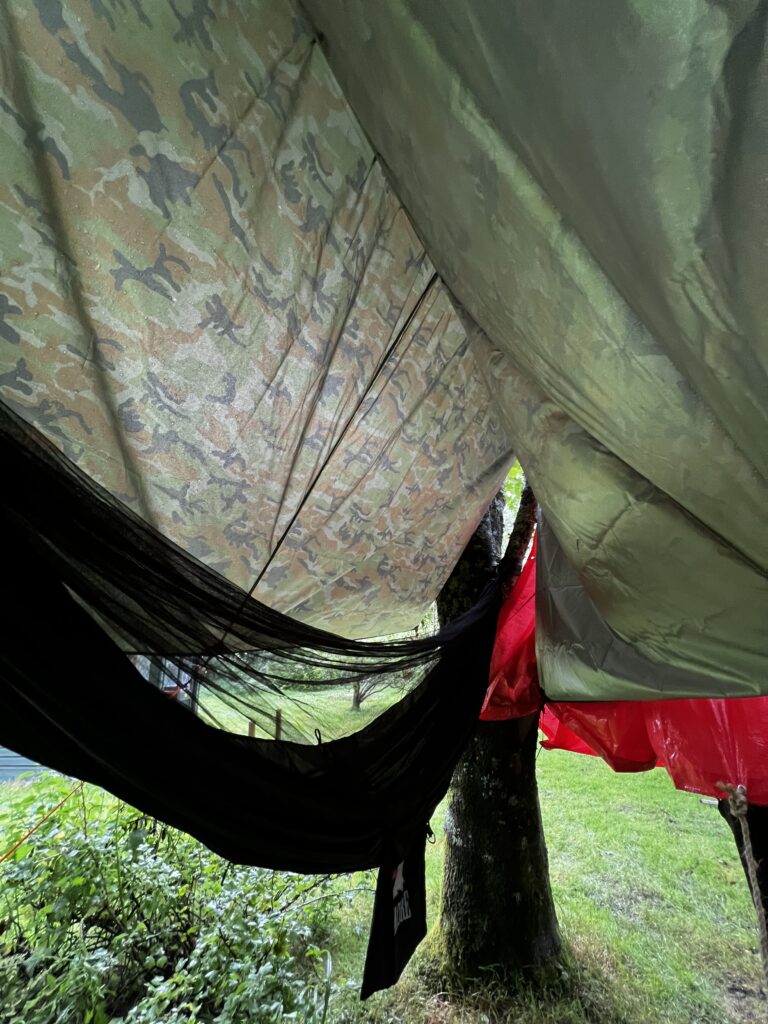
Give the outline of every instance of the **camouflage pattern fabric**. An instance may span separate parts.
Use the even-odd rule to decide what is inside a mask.
[[[441,586],[512,459],[510,435],[459,317],[326,62],[313,29],[290,0],[169,0],[8,0],[0,12],[0,346],[0,396],[98,481],[178,543],[246,589],[261,576],[257,596],[289,613],[347,635],[382,634],[409,627],[419,620]]]
[[[642,692],[617,668],[609,674],[566,635],[539,630],[540,663],[549,696],[569,700],[695,695],[677,686],[678,669],[698,678],[698,696],[768,694],[768,530],[768,294],[765,277],[768,224],[768,4],[754,0],[739,2],[629,0],[532,3],[521,0],[355,2],[351,0],[305,0],[337,78],[382,159],[440,274],[475,321],[473,344],[548,520],[583,589],[614,635],[658,667]]]

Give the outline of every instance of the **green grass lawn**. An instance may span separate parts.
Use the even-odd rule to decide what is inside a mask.
[[[541,751],[537,767],[554,894],[567,952],[561,976],[544,994],[523,990],[512,998],[481,987],[461,998],[433,994],[424,980],[425,955],[420,956],[394,991],[377,996],[360,1008],[351,991],[361,974],[372,898],[371,892],[355,893],[339,912],[331,950],[337,977],[350,979],[350,994],[331,1005],[331,1021],[355,1021],[490,1024],[495,1021],[540,1024],[738,1024],[766,1019],[765,1003],[760,995],[760,962],[754,913],[730,832],[713,807],[702,803],[698,797],[677,792],[661,769],[640,775],[617,775],[597,759],[567,753]],[[379,692],[354,713],[348,691],[309,692],[294,695],[311,710],[280,697],[273,700],[311,739],[315,727],[328,739],[361,727],[399,694]],[[442,831],[445,805],[440,805],[431,823],[439,838],[426,854],[430,924],[438,912],[444,850]],[[0,785],[0,831],[4,848],[13,838],[3,826],[4,811],[29,788],[22,784]],[[352,890],[372,883],[370,874],[340,880],[339,886]],[[246,732],[247,721],[219,708],[231,728]]]
[[[275,712],[278,708],[282,711],[283,737],[311,743],[316,742],[315,729],[319,730],[323,740],[339,738],[363,727],[400,697],[402,692],[391,687],[375,690],[355,712],[352,707],[350,687],[315,688],[303,687],[290,690],[282,694],[267,692],[259,693],[258,704],[266,713],[249,717],[246,710],[239,710],[225,704],[216,694],[206,693],[201,697],[202,717],[206,720],[212,719],[230,731],[246,734],[252,719],[258,737],[273,738],[275,729]]]
[[[702,1021],[753,1020],[760,1005],[753,1001],[759,987],[759,951],[754,911],[731,834],[713,806],[703,804],[698,797],[676,791],[663,769],[636,775],[616,775],[600,760],[561,752],[543,752],[539,758],[541,799],[558,911],[565,935],[576,948],[591,949],[611,963],[613,972],[654,1007],[649,1019]]]
[[[395,992],[373,998],[369,1014],[376,1021],[438,1024],[447,1021],[481,1024],[505,1021],[527,1024],[741,1024],[768,1019],[762,992],[757,928],[752,904],[730,832],[713,806],[702,804],[698,797],[676,791],[662,769],[637,775],[616,775],[599,759],[557,751],[541,751],[537,766],[552,885],[567,956],[563,979],[544,995],[527,990],[511,999],[479,990],[460,1000],[446,996],[435,999],[420,977],[419,959]],[[438,914],[445,844],[442,833],[445,801],[432,819],[439,840],[426,854],[430,926]]]
[[[697,796],[676,791],[663,769],[636,775],[617,775],[598,759],[557,751],[541,751],[537,763],[541,804],[549,852],[552,885],[563,935],[573,963],[573,983],[546,1013],[532,1009],[520,1020],[603,1020],[699,1024],[753,1021],[763,1015],[757,930],[752,905],[730,833],[714,807],[701,802]],[[365,724],[399,695],[385,691],[376,693],[355,713],[346,691],[297,692],[298,703],[283,709],[308,736],[317,726],[327,738],[343,735]],[[337,969],[354,976],[364,957],[370,899],[352,901],[336,946]],[[416,979],[405,983],[405,1018],[397,1000],[385,995],[372,1002],[373,1012],[389,1019],[417,1020],[421,1005],[426,1016],[461,1012],[455,1007],[430,1009]],[[437,810],[432,825],[439,839],[426,851],[430,926],[434,925],[439,909],[444,852],[444,803]],[[489,1015],[481,998],[475,1015],[467,1005],[461,1010],[469,1021]],[[287,702],[273,697],[273,705]]]

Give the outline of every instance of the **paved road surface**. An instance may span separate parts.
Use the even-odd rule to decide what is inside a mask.
[[[22,773],[34,770],[45,771],[46,769],[32,761],[3,747],[0,747],[0,782],[7,781],[16,777]]]

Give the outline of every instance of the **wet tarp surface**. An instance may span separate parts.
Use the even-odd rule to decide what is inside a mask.
[[[416,0],[362,6],[349,0],[306,0],[340,84],[379,152],[440,273],[494,350],[483,362],[540,503],[565,554],[607,628],[659,667],[642,694],[618,673],[607,674],[598,695],[578,647],[557,635],[540,636],[540,662],[548,693],[559,698],[654,696],[654,687],[682,695],[664,676],[668,665],[696,675],[701,695],[766,692],[768,532],[765,528],[768,415],[765,264],[768,134],[765,4],[662,4],[495,1],[437,4]]]

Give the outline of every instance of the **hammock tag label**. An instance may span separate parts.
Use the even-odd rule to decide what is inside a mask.
[[[394,984],[426,932],[426,891],[424,869],[424,838],[419,838],[399,862],[393,859],[382,865],[379,871],[370,937],[361,993],[363,999],[373,992]],[[402,856],[402,849],[397,853]]]
[[[392,872],[392,879],[393,885],[392,890],[394,922],[394,934],[397,934],[400,925],[405,921],[410,919],[412,915],[408,890],[405,886],[404,873],[404,861],[401,861],[397,868]]]

